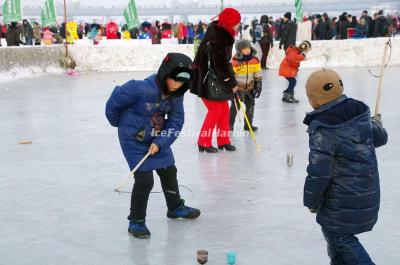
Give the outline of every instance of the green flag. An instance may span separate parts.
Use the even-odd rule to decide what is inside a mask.
[[[41,17],[42,26],[44,27],[56,25],[57,24],[56,13],[54,2],[54,0],[46,0],[44,4],[44,6],[42,10]]]
[[[137,12],[136,5],[134,0],[131,0],[128,5],[128,6],[124,11],[124,16],[128,29],[129,30],[131,30],[133,28],[138,26],[139,22]]]
[[[303,22],[303,15],[302,4],[302,0],[295,0],[296,14],[296,18],[297,22]]]
[[[17,22],[22,20],[21,7],[21,5],[20,0],[5,0],[3,4],[2,10],[4,19],[4,23],[7,24],[11,22]]]

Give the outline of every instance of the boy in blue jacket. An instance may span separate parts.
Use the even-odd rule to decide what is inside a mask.
[[[306,86],[306,90],[309,101],[315,111],[308,114],[303,122],[308,126],[310,152],[304,191],[304,205],[309,208],[311,212],[317,214],[316,218],[321,227],[328,246],[328,254],[333,265],[373,265],[372,260],[355,235],[372,230],[377,221],[380,202],[380,192],[378,166],[375,152],[375,148],[385,145],[387,141],[387,134],[381,123],[381,115],[371,118],[368,106],[361,102],[343,95],[343,83],[339,75],[331,70],[322,69],[313,73],[308,79]]]
[[[177,138],[184,124],[184,94],[188,89],[190,83],[193,79],[192,60],[185,55],[177,53],[169,53],[163,61],[157,73],[142,81],[132,80],[121,86],[117,86],[114,90],[106,105],[106,116],[111,125],[118,128],[119,139],[122,150],[131,170],[135,167],[142,158],[150,151],[151,155],[134,174],[135,181],[132,192],[128,231],[136,237],[141,238],[150,238],[150,232],[146,226],[145,221],[148,198],[154,184],[153,169],[159,174],[168,209],[166,217],[174,219],[180,218],[191,219],[197,218],[200,214],[199,210],[185,205],[179,194],[176,168],[173,154],[170,146]]]

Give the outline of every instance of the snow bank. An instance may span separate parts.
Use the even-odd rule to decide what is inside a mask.
[[[93,46],[90,41],[84,40],[70,46],[71,54],[77,63],[79,71],[153,71],[157,69],[163,57],[169,52],[180,52],[194,58],[194,45],[181,45],[173,44],[151,45],[149,40],[140,41],[130,40],[123,40],[103,41],[97,46]],[[385,38],[378,39],[318,41],[312,42],[313,47],[307,57],[307,61],[302,63],[302,67],[308,68],[327,67],[369,67],[380,66],[382,60]],[[63,46],[40,46],[34,47],[0,48],[0,82],[18,78],[33,76],[42,73],[62,72],[58,62]],[[278,43],[275,43],[274,47],[270,52],[268,59],[268,67],[277,69],[284,55],[283,51],[278,49]],[[392,52],[390,65],[400,65],[400,38],[392,38]],[[260,47],[257,48],[261,56]]]
[[[193,45],[164,44],[160,45],[151,45],[151,42],[127,41],[103,41],[97,46],[77,45],[71,48],[72,57],[76,60],[78,66],[77,69],[81,71],[152,71],[156,70],[167,53],[174,52],[184,53],[193,58],[194,53],[194,49]]]
[[[72,53],[77,62],[79,69],[86,71],[152,71],[157,69],[163,57],[169,52],[179,52],[194,58],[194,49],[193,45],[164,44],[160,45],[150,45],[147,43],[142,43],[126,41],[106,41],[97,46],[76,45],[72,49]],[[312,42],[313,46],[307,57],[307,61],[302,63],[302,67],[308,68],[327,67],[369,67],[380,66],[383,54],[384,44],[387,40],[386,38],[380,38],[376,39],[317,41]],[[271,50],[268,59],[268,67],[273,68],[278,68],[284,56],[284,52],[278,48],[278,43],[277,42]],[[390,65],[400,65],[400,38],[392,38],[392,53]],[[261,50],[258,44],[256,46],[261,56]]]
[[[25,78],[47,73],[62,73],[63,71],[59,64],[59,58],[63,51],[63,47],[59,45],[55,45],[53,46],[18,47],[0,48],[0,83],[9,82],[16,79]]]
[[[342,40],[320,41],[312,41],[312,50],[308,53],[306,61],[301,64],[301,67],[307,68],[330,67],[371,67],[380,66],[382,62],[385,41],[386,43],[388,38],[375,38],[371,39],[358,39]],[[279,51],[277,43],[272,50],[268,58],[268,65],[272,68],[278,68],[281,61],[284,55],[281,49]],[[392,46],[392,52],[389,65],[400,65],[400,38],[391,38]],[[260,49],[258,54],[261,54]]]

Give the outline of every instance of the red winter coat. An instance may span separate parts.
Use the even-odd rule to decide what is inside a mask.
[[[188,31],[186,26],[184,25],[186,24],[180,23],[178,26],[178,39],[182,40],[188,37]]]
[[[299,63],[305,59],[305,57],[300,50],[296,47],[291,46],[293,47],[289,47],[286,51],[286,55],[282,62],[281,62],[279,70],[279,75],[285,77],[296,77],[298,73],[300,65],[301,64]]]
[[[116,23],[112,22],[111,22],[107,24],[106,29],[106,33],[107,39],[119,39],[118,32],[118,25]]]

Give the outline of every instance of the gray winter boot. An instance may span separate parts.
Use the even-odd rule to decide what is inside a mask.
[[[283,92],[283,94],[282,101],[287,102],[289,95],[287,92]]]
[[[292,93],[286,93],[287,97],[285,99],[281,99],[285,102],[288,103],[299,103],[299,99],[298,101],[294,96],[294,92],[290,92]]]

